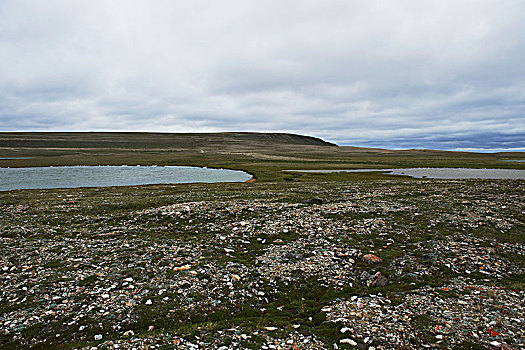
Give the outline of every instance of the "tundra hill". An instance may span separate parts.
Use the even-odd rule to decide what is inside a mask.
[[[254,175],[258,181],[334,181],[364,179],[383,179],[392,177],[382,175],[340,174],[291,174],[282,171],[292,169],[336,169],[426,167],[520,168],[525,168],[525,163],[502,162],[503,159],[522,159],[522,154],[506,155],[424,150],[390,150],[339,146],[314,137],[281,133],[228,132],[224,133],[155,133],[121,132],[117,133],[103,132],[63,132],[35,133],[14,132],[0,134],[0,167],[64,166],[69,165],[174,165],[201,166],[244,170]]]
[[[103,148],[108,149],[152,149],[175,150],[205,148],[228,147],[252,148],[268,146],[285,145],[332,146],[336,145],[314,137],[282,133],[263,133],[241,132],[213,133],[150,133],[120,132],[116,133],[106,132],[49,132],[36,133],[0,133],[0,147],[21,148],[73,149],[83,149],[90,148],[99,149]]]

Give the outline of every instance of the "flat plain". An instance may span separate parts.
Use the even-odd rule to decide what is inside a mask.
[[[395,151],[336,146],[318,139],[286,134],[225,133],[216,134],[81,133],[1,133],[0,138],[0,159],[1,167],[80,165],[190,165],[247,170],[257,181],[249,183],[157,185],[125,187],[0,191],[0,348],[46,348],[279,349],[444,349],[523,348],[525,343],[525,205],[524,180],[446,180],[416,179],[374,173],[287,173],[284,169],[334,169],[439,167],[506,168],[525,169],[525,163],[502,161],[525,159],[521,153],[480,154],[422,150]]]

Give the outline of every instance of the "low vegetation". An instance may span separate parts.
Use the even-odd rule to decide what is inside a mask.
[[[129,134],[111,135],[89,135],[55,134],[2,134],[0,157],[33,157],[29,159],[0,160],[0,166],[33,166],[87,164],[157,164],[214,166],[248,170],[258,179],[255,183],[163,185],[0,192],[0,349],[93,348],[145,348],[150,345],[165,349],[239,349],[284,348],[288,349],[403,348],[518,348],[524,346],[525,300],[524,278],[525,268],[525,182],[516,180],[420,180],[369,173],[358,174],[338,173],[327,174],[285,173],[283,169],[406,167],[423,166],[522,167],[523,163],[500,162],[504,158],[518,159],[518,155],[485,155],[430,151],[386,151],[338,147],[316,140],[280,135],[255,139],[248,134],[223,136],[205,135],[190,142],[189,137],[168,147],[173,135],[160,140]],[[82,147],[73,137],[87,137]]]

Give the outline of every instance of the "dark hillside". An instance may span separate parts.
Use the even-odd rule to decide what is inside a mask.
[[[91,148],[100,149],[185,149],[211,147],[219,147],[236,145],[243,146],[252,146],[264,144],[267,146],[288,144],[292,145],[337,146],[314,137],[291,134],[277,133],[251,133],[247,132],[239,133],[138,133],[131,132],[127,133],[109,133],[101,132],[71,133],[58,132],[56,133],[0,133],[0,147],[27,148],[55,148],[66,149],[70,148],[81,149]]]
[[[36,133],[13,132],[0,134],[0,167],[64,166],[69,165],[175,165],[201,166],[244,170],[254,175],[258,181],[318,181],[322,179],[344,179],[355,178],[364,175],[336,174],[291,174],[282,171],[292,169],[339,169],[419,167],[462,167],[485,168],[510,168],[521,169],[525,168],[525,163],[517,162],[504,162],[501,155],[423,150],[391,150],[338,146],[314,137],[282,133],[258,133],[246,132],[200,133],[78,132]],[[511,159],[523,159],[519,154],[509,155],[504,158]]]

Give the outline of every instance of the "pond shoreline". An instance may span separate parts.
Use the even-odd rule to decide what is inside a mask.
[[[249,181],[254,175],[238,170],[184,166],[129,166],[125,165],[119,166],[94,166],[27,167],[19,168],[0,168],[0,191],[7,191],[21,189],[46,189],[69,188],[128,186],[163,184],[244,182]]]
[[[282,170],[286,172],[313,173],[336,173],[340,172],[353,173],[357,173],[380,172],[388,175],[405,176],[409,176],[415,178],[444,179],[519,179],[517,180],[525,179],[525,170],[515,169],[492,169],[462,168],[399,168],[397,169],[391,168],[389,169],[334,169],[298,170]]]

